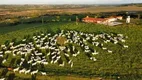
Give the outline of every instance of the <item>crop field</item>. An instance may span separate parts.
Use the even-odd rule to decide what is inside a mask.
[[[0,27],[0,42],[1,46],[0,51],[1,51],[0,56],[0,61],[1,59],[0,65],[1,67],[0,72],[1,78],[7,78],[14,76],[15,80],[21,79],[19,80],[25,79],[30,80],[31,78],[33,79],[36,77],[37,80],[43,79],[64,80],[68,79],[73,80],[81,79],[88,80],[94,79],[98,80],[102,78],[105,79],[117,79],[124,80],[128,79],[130,80],[137,79],[141,79],[142,71],[142,58],[141,60],[142,52],[142,48],[141,50],[142,44],[142,33],[141,35],[142,29],[141,25],[138,25],[133,23],[116,26],[107,26],[96,24],[77,22],[79,23],[73,22],[50,22],[42,24],[40,23],[34,24],[21,24],[14,26]],[[41,63],[37,58],[41,57],[41,60],[46,60]],[[51,50],[55,48],[53,47],[57,48],[57,54],[55,50]],[[51,42],[53,46],[50,45],[46,46],[49,43]],[[12,53],[16,50],[21,51],[19,52]],[[31,57],[36,60],[32,62]],[[23,51],[20,49],[26,49],[27,51]],[[40,45],[40,43],[44,43],[45,45]],[[31,52],[30,49],[34,49]],[[52,40],[56,42],[55,44]],[[29,53],[28,51],[29,48]],[[50,54],[53,53],[55,54]]]

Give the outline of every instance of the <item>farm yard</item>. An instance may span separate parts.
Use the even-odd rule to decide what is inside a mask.
[[[73,76],[69,79],[73,79],[74,76],[79,76],[83,79],[87,80],[94,79],[118,79],[122,80],[131,79],[141,79],[142,70],[141,63],[141,58],[142,46],[141,41],[142,39],[141,34],[142,30],[141,25],[137,25],[133,23],[116,26],[108,26],[96,24],[88,23],[84,23],[78,22],[78,24],[75,22],[48,22],[50,23],[38,24],[25,24],[27,25],[21,24],[16,26],[10,27],[2,27],[0,28],[11,28],[12,31],[9,29],[5,31],[0,31],[0,44],[1,42],[0,57],[1,61],[0,64],[1,68],[0,71],[1,79],[3,78],[7,79],[14,76],[14,80],[19,79],[34,79],[35,77],[38,79],[46,77],[47,80],[54,76],[58,79],[68,79],[62,76]],[[23,28],[18,28],[21,26],[26,26]]]

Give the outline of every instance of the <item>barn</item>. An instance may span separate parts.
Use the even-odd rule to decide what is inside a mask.
[[[95,18],[85,17],[87,18],[83,18],[82,21],[88,23],[101,23],[106,21],[106,19],[100,18]]]

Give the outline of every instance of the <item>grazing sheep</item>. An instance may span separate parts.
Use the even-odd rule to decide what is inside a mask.
[[[73,61],[71,64],[71,69],[73,66]]]
[[[103,50],[107,50],[107,48],[106,47],[102,47]]]
[[[108,53],[112,53],[112,51],[110,50],[108,50]]]
[[[52,36],[51,33],[45,34],[42,33],[41,35],[33,36],[33,42],[26,42],[29,41],[25,39],[21,40],[24,41],[20,44],[16,45],[12,41],[8,46],[10,47],[8,47],[5,45],[1,45],[2,51],[0,51],[0,57],[5,57],[5,53],[7,55],[11,54],[16,57],[17,56],[23,57],[21,59],[20,65],[19,63],[18,66],[20,66],[20,67],[13,69],[14,72],[18,71],[20,72],[18,73],[23,73],[27,74],[31,72],[31,76],[32,75],[38,73],[38,69],[34,71],[30,72],[33,67],[34,66],[38,64],[47,65],[48,63],[47,61],[49,58],[50,64],[60,63],[59,66],[65,66],[65,61],[62,61],[62,63],[61,63],[62,57],[65,57],[66,60],[71,67],[72,68],[74,64],[73,65],[72,58],[70,61],[70,54],[73,55],[71,57],[75,57],[80,54],[82,54],[79,52],[81,52],[78,47],[79,47],[84,51],[86,56],[88,56],[91,60],[95,61],[98,60],[94,57],[91,57],[100,53],[95,51],[97,50],[94,50],[95,46],[98,47],[102,48],[102,49],[107,51],[108,53],[112,53],[112,51],[107,49],[108,48],[103,46],[104,42],[106,44],[110,42],[111,42],[117,45],[118,44],[122,44],[120,43],[125,42],[125,38],[123,34],[117,34],[117,35],[112,33],[110,34],[105,33],[99,34],[98,35],[86,33],[74,31],[66,31],[62,30],[61,32]],[[67,40],[64,42],[68,43],[63,46],[59,46],[57,43],[57,39],[56,38],[60,36],[65,37]],[[23,69],[19,71],[20,68],[21,67],[21,69],[24,65],[22,64],[25,63],[29,65],[32,65],[30,69],[28,70],[24,69]],[[126,45],[121,45],[125,48],[128,48],[128,46]],[[46,75],[46,72],[41,72],[42,75]],[[3,65],[6,61],[6,59],[5,59],[2,61]],[[28,56],[28,61],[27,59]],[[90,45],[91,44],[93,45]]]
[[[23,69],[19,71],[20,75],[22,73],[25,73],[26,69]]]
[[[12,70],[15,71],[13,72],[19,71],[20,68],[19,67]]]
[[[38,70],[34,70],[36,71],[32,71],[31,74],[32,75],[36,74],[37,72],[38,74]]]
[[[46,72],[41,72],[42,75],[45,76],[47,75]]]
[[[5,78],[0,78],[0,80],[5,80]]]
[[[128,48],[128,46],[127,45],[123,45],[124,48]]]
[[[94,57],[90,57],[91,60],[95,61],[98,60]]]
[[[31,73],[29,72],[32,70],[28,69],[30,70],[25,71],[25,74]]]
[[[91,54],[96,55],[100,53],[96,52],[96,50],[95,49],[94,52]]]
[[[65,63],[64,62],[61,64],[59,64],[59,66],[64,67]]]
[[[3,65],[6,61],[6,59],[5,59],[2,61]]]

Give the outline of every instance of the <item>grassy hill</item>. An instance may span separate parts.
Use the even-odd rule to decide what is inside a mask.
[[[141,59],[142,53],[142,48],[141,50],[142,44],[142,36],[141,31],[142,33],[142,29],[141,25],[136,25],[132,23],[130,24],[126,24],[118,26],[113,26],[113,27],[95,24],[79,23],[76,24],[75,22],[55,22],[57,23],[52,22],[52,23],[41,24],[19,25],[15,26],[3,27],[0,28],[0,44],[4,44],[6,41],[10,41],[15,38],[18,40],[22,40],[26,35],[29,35],[31,38],[34,33],[47,32],[51,32],[52,34],[56,33],[60,30],[73,30],[80,31],[88,33],[103,33],[101,32],[110,33],[115,33],[119,34],[120,33],[126,35],[124,36],[128,36],[128,39],[126,39],[126,44],[130,47],[127,49],[125,49],[118,47],[118,45],[115,46],[107,45],[109,48],[113,49],[114,52],[113,53],[109,53],[100,50],[100,54],[96,56],[98,60],[95,62],[89,60],[86,56],[82,55],[80,55],[74,59],[74,66],[75,67],[71,68],[67,66],[63,67],[59,67],[56,65],[48,65],[46,68],[46,70],[49,74],[49,76],[54,76],[54,75],[58,76],[63,75],[71,75],[89,77],[95,77],[97,76],[105,78],[105,77],[115,79],[119,76],[120,76],[120,80],[124,80],[128,79],[131,80],[135,79],[139,79],[141,78],[142,70],[142,57]],[[22,78],[26,78],[26,76],[23,76],[20,74],[16,74],[16,76],[21,76]],[[62,79],[60,80],[64,79],[60,77],[59,80]],[[32,76],[27,76],[29,78]],[[39,77],[41,76],[37,76],[37,78]]]

